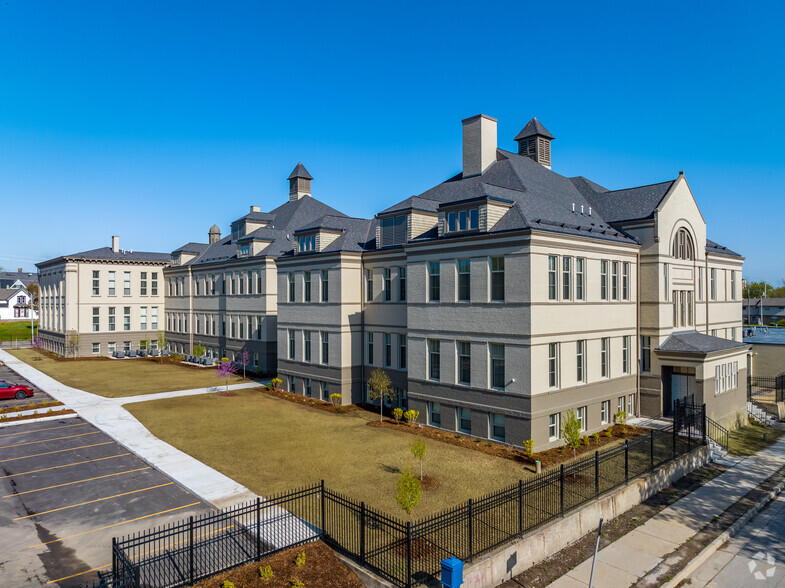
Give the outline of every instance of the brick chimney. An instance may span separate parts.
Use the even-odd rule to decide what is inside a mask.
[[[112,236],[112,251],[118,254],[119,250],[119,236]]]
[[[497,119],[480,114],[463,120],[463,178],[482,174],[488,167],[496,161],[497,139]]]

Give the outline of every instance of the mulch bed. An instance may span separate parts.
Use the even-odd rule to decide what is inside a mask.
[[[666,508],[728,469],[727,467],[712,463],[702,467],[686,475],[672,485],[616,518],[603,523],[602,534],[600,541],[600,550],[609,545],[641,525]],[[500,588],[519,588],[523,586],[530,588],[541,588],[549,585],[593,555],[596,539],[596,531],[585,535],[581,539],[528,569],[514,578],[500,585]]]
[[[0,419],[0,424],[5,423],[27,420],[39,418],[43,417],[58,416],[69,414],[74,414],[76,411],[69,409],[64,409],[66,410],[61,410],[49,412],[42,412],[38,414],[34,414]]]
[[[423,475],[421,482],[421,488],[426,491],[438,489],[440,486],[439,482],[434,478],[427,475]]]
[[[339,406],[313,398],[302,395],[291,393],[280,389],[270,390],[264,387],[260,387],[255,389],[271,396],[332,413],[343,413],[359,411],[363,409],[355,405]]]
[[[363,588],[363,584],[351,570],[339,560],[330,548],[320,541],[282,551],[274,555],[219,574],[197,584],[195,588],[222,588],[224,581],[232,582],[235,588],[291,588],[293,579],[299,580],[307,588]],[[270,565],[274,575],[269,579],[260,578],[259,568]],[[300,553],[305,553],[305,564],[300,567],[295,566],[294,560]]]
[[[18,405],[4,408],[0,408],[0,414],[20,411],[25,410],[34,410],[57,406],[62,406],[64,403],[56,401],[51,401],[47,402],[45,401],[40,403],[33,403],[25,405]]]
[[[533,472],[535,460],[539,460],[544,468],[573,460],[573,453],[571,449],[565,448],[555,448],[536,453],[530,458],[523,450],[490,441],[467,437],[458,433],[451,432],[420,425],[410,425],[405,422],[398,422],[389,418],[381,422],[376,420],[368,422],[368,426],[386,428],[417,435],[511,460],[529,466]],[[631,426],[615,425],[612,428],[612,435],[609,439],[603,431],[597,440],[589,437],[589,445],[582,444],[575,452],[576,456],[593,452],[606,445],[620,439],[631,439],[649,433],[650,429],[642,427],[631,428]]]

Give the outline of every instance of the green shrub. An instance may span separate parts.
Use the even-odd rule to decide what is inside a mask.
[[[259,571],[260,577],[266,580],[272,578],[273,576],[273,572],[271,566],[267,565],[268,566],[260,566]]]
[[[626,412],[622,410],[620,410],[616,413],[615,418],[615,422],[620,425],[625,425],[626,423]]]
[[[295,578],[295,579],[290,580],[290,586],[293,588],[303,588],[305,587],[304,583],[299,580]]]
[[[276,377],[271,380],[272,385],[274,390],[280,389],[282,383],[282,379]]]
[[[274,389],[273,383],[269,382],[265,384],[265,389],[268,391],[273,391]]]
[[[581,440],[583,445],[588,446],[589,444],[589,437],[587,436],[583,436]]]
[[[296,567],[302,567],[306,562],[306,557],[305,552],[301,552],[301,553],[297,555],[294,561]]]
[[[598,432],[596,432],[591,435],[591,436],[595,441],[595,442],[599,443],[600,436]]]
[[[416,424],[419,417],[419,411],[411,409],[403,413],[403,415],[407,422],[411,425]]]
[[[608,438],[612,438],[613,434],[613,429],[614,428],[610,427],[605,431],[605,436]]]
[[[528,439],[524,441],[523,442],[523,449],[525,453],[529,458],[533,458],[533,453],[534,443],[533,439]]]
[[[334,394],[330,394],[330,401],[333,406],[336,407],[340,406],[340,403],[342,396],[340,393],[332,393]]]
[[[394,419],[398,422],[403,417],[403,413],[404,411],[400,408],[396,408],[392,411]]]
[[[229,581],[230,580],[225,580],[222,585],[222,588],[235,588],[234,583]]]
[[[4,415],[0,415],[0,421],[6,421],[8,418],[8,416],[3,414]]]

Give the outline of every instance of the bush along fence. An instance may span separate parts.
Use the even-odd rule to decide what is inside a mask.
[[[409,587],[438,575],[441,561],[452,555],[467,562],[533,530],[623,484],[706,443],[706,407],[683,404],[675,412],[674,425],[574,461],[475,500],[471,500],[433,516],[415,521],[401,521],[327,488],[324,482],[219,512],[210,513],[134,535],[113,540],[113,580],[132,579],[131,586],[170,587],[187,585],[219,572],[300,544],[318,539],[399,587]]]

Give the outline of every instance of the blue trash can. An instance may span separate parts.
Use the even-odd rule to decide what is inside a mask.
[[[449,557],[441,562],[441,583],[444,588],[460,588],[463,583],[463,572],[464,562],[454,557]]]

